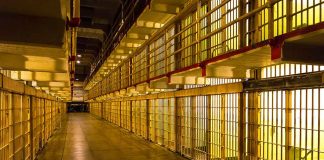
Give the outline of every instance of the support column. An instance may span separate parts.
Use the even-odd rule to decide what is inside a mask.
[[[244,141],[245,143],[244,139],[245,135],[244,136],[245,130],[245,122],[244,124],[245,116],[245,110],[244,106],[245,102],[245,97],[243,92],[240,92],[238,98],[238,131],[238,159],[241,160],[245,159],[244,150]]]
[[[249,155],[248,155],[247,159],[257,159],[259,154],[258,151],[258,131],[259,115],[259,111],[260,99],[259,92],[252,92],[248,93],[248,105],[249,103],[248,110],[248,126],[247,130],[248,130],[247,136],[248,140],[247,145],[248,146],[247,151]]]

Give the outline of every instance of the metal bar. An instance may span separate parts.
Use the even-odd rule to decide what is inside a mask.
[[[263,90],[284,89],[305,88],[310,87],[323,86],[323,72],[317,72],[313,73],[309,73],[297,75],[288,76],[284,77],[272,78],[270,79],[256,80],[247,81],[243,82],[244,90],[243,88],[244,91],[259,90]]]
[[[243,160],[245,156],[244,155],[244,128],[245,130],[244,120],[245,111],[244,106],[245,102],[244,93],[242,92],[238,94],[238,111],[237,109],[238,117],[238,150],[238,160]]]
[[[212,105],[211,102],[211,95],[208,95],[206,99],[207,100],[206,107],[206,114],[207,112],[206,119],[206,132],[207,130],[206,141],[207,147],[206,152],[207,156],[206,154],[206,159],[209,160],[211,159],[211,137],[212,139],[211,134],[212,125],[211,122],[211,113],[212,115],[211,110]]]
[[[197,101],[196,97],[192,96],[193,97],[189,97],[192,99],[192,103],[190,104],[193,104],[189,107],[191,107],[191,123],[192,121],[191,127],[191,131],[192,135],[191,140],[191,155],[194,159],[195,157],[195,151],[196,143],[195,139],[196,135],[196,127],[197,129],[196,118],[197,114],[196,111],[197,105]]]

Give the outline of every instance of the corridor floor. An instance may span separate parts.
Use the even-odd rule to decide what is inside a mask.
[[[104,121],[99,120],[86,113],[71,113],[67,115],[67,119],[63,121],[62,126],[50,140],[38,157],[38,160],[62,160],[60,159],[69,160],[144,160],[148,159],[161,160],[168,160],[185,159],[180,156],[162,147],[144,140],[118,127],[112,125]]]

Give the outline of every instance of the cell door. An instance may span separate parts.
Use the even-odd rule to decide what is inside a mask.
[[[202,160],[207,159],[207,111],[207,96],[196,96],[195,99],[193,106],[193,124],[192,128],[194,129],[194,138],[193,136],[194,144],[194,159],[197,159]]]
[[[192,98],[190,97],[182,97],[177,99],[177,102],[179,117],[178,117],[180,122],[178,123],[178,127],[180,131],[180,135],[178,136],[179,146],[179,151],[181,154],[182,155],[191,158],[192,156],[192,111]]]

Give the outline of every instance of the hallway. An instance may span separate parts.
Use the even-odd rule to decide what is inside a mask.
[[[61,159],[68,160],[99,160],[108,159],[115,160],[119,159],[128,160],[163,159],[167,159],[171,160],[176,159],[184,159],[184,158],[157,145],[146,141],[140,138],[135,136],[120,128],[99,120],[86,113],[71,113],[67,115],[67,120],[62,121],[62,128],[55,133],[48,143],[43,151],[41,151],[38,157],[39,160],[57,160]]]

